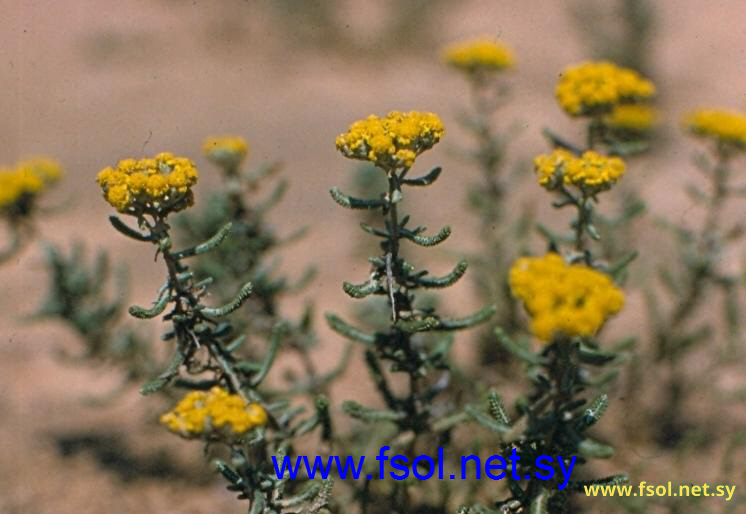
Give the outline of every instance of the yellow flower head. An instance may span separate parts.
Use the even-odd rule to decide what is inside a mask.
[[[13,169],[0,169],[0,210],[27,211],[34,198],[62,176],[63,172],[62,168],[57,161],[47,158],[40,157],[21,161]]]
[[[266,425],[269,416],[263,407],[255,403],[248,403],[239,395],[230,393],[222,388],[215,386],[209,392],[199,391],[193,391],[185,395],[183,399],[170,411],[162,415],[160,420],[170,431],[188,438],[214,435],[239,436],[256,427]]]
[[[527,257],[518,259],[513,265],[509,274],[509,283],[513,296],[521,300],[531,318],[531,329],[535,336],[544,341],[550,341],[557,336],[573,336],[588,337],[593,336],[610,317],[618,312],[624,306],[624,293],[614,285],[608,276],[584,265],[568,265],[558,254],[550,253],[542,257]]]
[[[657,122],[658,118],[657,112],[653,107],[643,104],[615,104],[610,113],[603,118],[603,122],[608,126],[615,129],[638,133],[644,133],[652,129]]]
[[[726,144],[738,148],[746,148],[746,115],[736,112],[724,110],[712,109],[702,109],[693,112],[686,116],[684,120],[685,127],[693,133],[700,136],[713,139],[718,142]]]
[[[633,70],[621,67],[607,61],[590,61],[566,68],[562,73],[556,88],[556,97],[561,107],[572,116],[609,112],[615,104],[632,102],[647,99],[653,96],[655,92],[655,85]]]
[[[455,43],[445,48],[443,56],[446,63],[455,68],[469,73],[499,71],[512,67],[515,63],[511,50],[505,46],[485,38]]]
[[[18,169],[37,176],[46,183],[51,183],[55,182],[61,178],[64,172],[59,162],[53,159],[45,157],[36,157],[21,161],[17,166]]]
[[[183,209],[193,204],[193,193],[191,189],[197,181],[198,177],[197,171],[192,161],[183,157],[176,157],[169,153],[161,153],[154,157],[137,160],[133,159],[120,160],[116,167],[108,167],[99,172],[97,179],[106,200],[120,212],[133,215],[152,214],[165,214]]]
[[[561,184],[575,186],[589,193],[596,193],[608,189],[617,182],[626,171],[625,162],[619,157],[607,157],[590,150],[585,152],[579,157],[564,149],[556,149],[550,154],[539,155],[533,161],[538,178],[539,184],[551,191]]]
[[[235,172],[248,153],[248,146],[245,140],[238,136],[214,136],[206,139],[203,144],[203,151],[208,160],[221,167],[228,172]]]
[[[387,170],[411,167],[419,154],[433,146],[441,139],[444,133],[444,127],[439,117],[432,113],[414,111],[407,113],[393,111],[383,118],[372,115],[365,119],[354,122],[346,133],[339,135],[336,139],[336,147],[345,157],[370,161],[380,168]]]

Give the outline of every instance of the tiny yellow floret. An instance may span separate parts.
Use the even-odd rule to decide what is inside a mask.
[[[213,136],[206,139],[203,144],[203,153],[210,161],[224,169],[227,172],[233,173],[247,156],[249,149],[247,142],[241,136]]]
[[[685,127],[696,135],[712,139],[718,142],[740,149],[746,148],[746,115],[734,111],[714,109],[702,109],[693,112],[687,115],[684,120]]]
[[[509,275],[509,283],[513,296],[522,301],[531,319],[531,329],[535,336],[543,341],[551,341],[554,337],[570,336],[590,337],[594,335],[612,315],[616,314],[624,306],[624,293],[616,287],[608,276],[584,265],[579,264],[569,265],[556,253],[549,253],[542,257],[526,257],[518,259],[511,268]]]
[[[336,147],[345,156],[352,159],[367,160],[386,170],[411,167],[418,155],[435,145],[444,135],[444,127],[439,117],[433,113],[412,111],[407,113],[392,111],[386,117],[380,118],[374,115],[351,124],[347,132],[336,137]]]
[[[609,112],[616,103],[628,103],[648,99],[655,94],[655,87],[653,83],[643,77],[636,71],[622,67],[608,61],[589,61],[564,69],[555,90],[557,101],[564,110],[572,116],[577,116]]]
[[[185,395],[183,399],[170,411],[161,416],[160,421],[172,432],[188,438],[221,435],[228,437],[239,436],[256,427],[267,425],[268,417],[266,410],[259,404],[246,402],[240,395],[230,393],[222,388],[215,386],[207,392],[201,391],[193,391]]]
[[[613,185],[624,175],[626,168],[624,161],[618,157],[607,157],[590,150],[585,152],[579,157],[564,149],[556,149],[550,154],[544,154],[537,156],[533,161],[539,184],[551,191],[563,184],[577,187],[588,193],[594,194],[608,189]]]
[[[499,71],[509,68],[515,64],[512,52],[508,47],[487,38],[481,38],[455,43],[445,48],[443,52],[443,58],[448,65],[468,73]]]
[[[181,210],[193,204],[193,193],[191,188],[196,184],[198,176],[196,168],[191,160],[183,157],[176,157],[169,153],[161,153],[154,157],[137,160],[133,159],[123,159],[114,167],[106,167],[97,174],[97,181],[101,188],[106,201],[120,212],[138,216],[145,214],[163,215]]]

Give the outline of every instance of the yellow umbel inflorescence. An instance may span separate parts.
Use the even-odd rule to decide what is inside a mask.
[[[693,112],[686,116],[684,120],[685,126],[693,133],[700,136],[711,138],[719,142],[742,148],[746,148],[746,115],[733,111],[713,109],[702,109]]]
[[[446,63],[451,66],[469,73],[495,71],[500,71],[512,67],[514,63],[513,55],[510,49],[503,45],[486,38],[455,43],[445,48],[443,52],[443,57]]]
[[[649,105],[643,104],[616,104],[608,115],[604,116],[603,121],[605,125],[617,129],[639,133],[643,133],[652,129],[658,121],[658,115],[656,110]]]
[[[617,313],[624,306],[624,293],[616,287],[608,276],[584,265],[568,265],[558,254],[550,253],[542,257],[527,257],[518,259],[510,269],[509,280],[512,294],[523,302],[527,311],[531,317],[531,329],[536,337],[544,341],[550,341],[557,336],[575,336],[588,337],[594,335],[609,317]]]
[[[161,153],[152,158],[120,160],[116,167],[108,167],[99,172],[97,179],[107,201],[120,212],[139,216],[144,213],[161,215],[181,210],[193,204],[192,186],[197,182],[198,174],[193,162],[187,158],[174,156],[169,153]]]
[[[611,62],[605,61],[592,61],[569,67],[564,70],[556,87],[556,97],[560,105],[569,115],[576,116],[607,112],[617,103],[626,103],[648,99],[654,95],[655,87],[653,83],[643,77],[634,70],[618,66]]]
[[[235,171],[248,154],[248,145],[242,137],[236,136],[214,136],[206,139],[203,144],[203,151],[206,157],[212,162],[230,172]]]
[[[394,111],[382,118],[372,115],[365,119],[354,122],[346,133],[339,135],[336,139],[336,147],[344,155],[349,158],[371,161],[377,166],[387,170],[411,167],[419,154],[430,148],[440,140],[444,133],[444,127],[439,117],[434,113],[412,111],[407,113]]]
[[[48,158],[40,157],[25,160],[18,163],[13,169],[0,169],[0,210],[11,208],[26,199],[32,198],[40,193],[50,184],[56,181],[62,176],[63,170],[58,162]]]
[[[561,184],[575,186],[589,193],[595,193],[608,189],[618,181],[625,172],[626,168],[624,161],[617,157],[607,157],[590,150],[585,152],[579,157],[564,149],[556,149],[550,154],[544,154],[537,156],[534,160],[535,169],[540,184],[551,191]]]
[[[253,428],[265,425],[268,420],[268,415],[263,407],[255,403],[249,403],[237,394],[232,394],[222,388],[216,386],[208,391],[191,391],[170,411],[162,415],[160,420],[170,431],[185,437],[198,437],[204,435],[211,435],[240,436]]]

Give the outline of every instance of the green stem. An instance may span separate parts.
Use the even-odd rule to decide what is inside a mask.
[[[729,156],[721,150],[718,154],[718,159],[712,172],[712,195],[708,204],[708,210],[706,220],[700,237],[704,239],[711,235],[716,231],[719,219],[720,212],[728,194],[729,160]]]
[[[585,263],[589,266],[592,266],[592,257],[586,245],[586,233],[588,226],[592,220],[592,210],[589,204],[590,199],[585,192],[581,191],[580,196],[576,196],[569,191],[562,184],[558,190],[566,199],[560,203],[559,206],[573,205],[577,211],[577,216],[572,227],[574,232],[574,249],[578,252],[583,254]]]
[[[575,229],[575,247],[576,251],[586,254],[587,252],[585,242],[586,242],[585,233],[587,224],[590,223],[590,210],[588,207],[588,200],[584,193],[582,197],[576,204],[578,212]],[[586,261],[591,260],[587,256]],[[590,266],[591,262],[585,262]]]
[[[396,296],[394,290],[396,279],[399,275],[398,270],[399,241],[400,235],[398,218],[397,203],[393,202],[394,193],[400,190],[398,178],[394,169],[387,173],[389,186],[387,202],[390,226],[386,259],[387,281],[392,312],[392,319],[394,323],[399,320],[399,307],[396,302]]]
[[[587,150],[593,150],[595,146],[598,141],[603,140],[603,133],[604,125],[601,119],[600,115],[594,115],[591,119],[588,126],[587,131]]]

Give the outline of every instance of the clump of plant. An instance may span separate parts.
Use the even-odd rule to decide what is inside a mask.
[[[179,250],[173,249],[170,216],[193,205],[194,199],[193,188],[199,178],[196,168],[190,159],[163,153],[147,159],[126,159],[100,172],[97,179],[106,200],[121,214],[134,218],[138,226],[132,227],[117,216],[110,216],[111,225],[122,234],[138,242],[153,245],[156,257],[163,261],[167,278],[156,294],[156,298],[149,307],[132,306],[128,310],[133,317],[145,319],[162,317],[169,327],[162,338],[172,346],[172,356],[165,370],[142,387],[143,394],[149,394],[172,385],[192,391],[160,420],[171,430],[185,437],[202,439],[212,448],[221,448],[229,461],[218,460],[215,465],[229,483],[228,488],[250,501],[250,513],[278,513],[289,507],[304,506],[308,512],[317,512],[326,504],[332,483],[293,481],[276,478],[271,459],[292,453],[294,440],[320,427],[324,440],[332,437],[326,397],[316,397],[315,413],[301,420],[303,409],[290,407],[286,401],[265,396],[260,388],[271,368],[286,330],[284,324],[278,323],[273,329],[267,349],[259,359],[243,358],[238,351],[246,337],[236,333],[227,317],[244,305],[253,287],[249,281],[240,286],[231,300],[219,306],[210,306],[202,303],[214,278],[199,275],[188,266],[188,259],[211,252],[231,235],[232,223],[228,222],[214,235],[200,244]]]
[[[371,407],[353,400],[346,401],[342,407],[348,415],[371,426],[361,429],[353,441],[361,454],[365,449],[388,445],[411,462],[417,454],[438,458],[436,446],[449,440],[452,429],[468,418],[459,405],[441,399],[449,384],[451,332],[471,327],[488,320],[495,310],[491,304],[467,318],[453,319],[442,316],[432,306],[420,304],[419,290],[447,288],[460,279],[466,270],[466,261],[459,262],[452,271],[442,276],[434,276],[405,258],[406,244],[429,247],[442,243],[452,233],[449,226],[427,236],[425,227],[411,223],[410,217],[400,212],[405,192],[434,184],[442,169],[436,168],[422,176],[409,178],[409,173],[419,155],[439,142],[445,132],[440,119],[433,113],[394,111],[383,117],[372,116],[354,123],[336,139],[337,148],[345,157],[371,162],[385,175],[389,187],[376,198],[354,198],[333,187],[330,194],[338,204],[349,209],[365,209],[379,214],[377,225],[360,224],[365,232],[379,239],[381,253],[370,258],[370,274],[362,283],[344,282],[343,289],[351,298],[360,299],[374,295],[387,298],[388,325],[372,333],[351,325],[336,315],[328,314],[327,319],[332,329],[347,338],[363,345],[366,366],[384,407]],[[430,485],[416,480],[391,483],[383,480],[366,479],[363,485],[355,488],[354,499],[362,512],[416,512],[429,508],[444,512],[449,499],[447,489],[423,495],[415,490]]]
[[[58,162],[49,158],[40,157],[21,161],[11,168],[0,167],[0,217],[6,225],[9,241],[3,244],[0,254],[0,262],[8,260],[15,256],[33,236],[35,232],[34,220],[39,209],[38,200],[48,190],[50,186],[59,180],[63,173],[62,168]]]
[[[686,187],[690,198],[703,209],[702,222],[695,226],[684,222],[666,221],[664,225],[674,237],[679,260],[675,266],[668,262],[659,268],[660,281],[670,298],[664,302],[652,288],[646,291],[648,310],[653,331],[652,360],[665,378],[665,393],[660,410],[654,413],[655,438],[663,447],[674,448],[695,428],[684,416],[686,399],[695,387],[698,391],[712,382],[708,366],[700,366],[701,373],[695,377],[682,366],[686,358],[701,347],[721,341],[721,351],[728,354],[729,361],[739,355],[738,348],[742,342],[740,292],[744,283],[743,272],[727,268],[724,264],[724,257],[744,234],[741,220],[729,221],[722,213],[735,198],[744,194],[744,184],[733,183],[733,165],[746,148],[746,114],[718,109],[701,109],[688,114],[684,121],[685,129],[708,144],[708,152],[699,156],[695,165],[708,182],[705,190],[690,183]],[[710,315],[701,316],[713,306],[708,300],[714,292],[722,297],[722,323],[718,323]],[[719,337],[718,325],[725,328],[724,337]]]
[[[142,335],[130,327],[122,324],[123,309],[129,285],[127,273],[124,267],[113,270],[107,253],[100,250],[92,260],[88,259],[83,245],[79,243],[72,246],[68,254],[52,244],[46,247],[46,264],[49,276],[47,296],[34,317],[60,320],[77,333],[84,347],[83,352],[72,359],[76,361],[109,365],[123,370],[126,375],[122,386],[141,381],[156,371],[156,357],[151,347]]]
[[[626,172],[626,164],[621,158],[600,153],[593,147],[606,142],[600,127],[603,119],[620,101],[652,95],[653,85],[634,72],[604,63],[589,63],[565,71],[557,88],[558,103],[570,114],[588,120],[588,148],[580,149],[555,136],[551,140],[562,146],[533,160],[538,183],[558,198],[553,204],[556,209],[571,208],[574,214],[569,235],[542,228],[548,240],[548,253],[539,257],[522,257],[513,264],[508,279],[512,294],[522,303],[530,320],[530,333],[543,344],[542,349],[536,353],[530,338],[515,339],[499,329],[495,332],[501,344],[524,362],[533,390],[516,401],[514,417],[507,413],[496,393],[489,396],[488,413],[492,416],[482,423],[499,436],[501,456],[509,463],[511,455],[519,455],[507,475],[508,494],[488,507],[478,505],[462,510],[466,512],[573,512],[571,493],[581,491],[584,485],[616,483],[627,479],[624,475],[596,478],[573,478],[564,482],[563,474],[556,474],[547,480],[532,475],[534,462],[542,455],[562,460],[562,467],[579,469],[591,458],[607,458],[614,454],[613,448],[594,439],[588,432],[606,410],[609,398],[600,388],[615,376],[626,342],[602,347],[599,333],[608,320],[621,310],[625,297],[615,282],[635,255],[631,254],[609,262],[597,256],[596,206],[603,195],[614,187]]]

